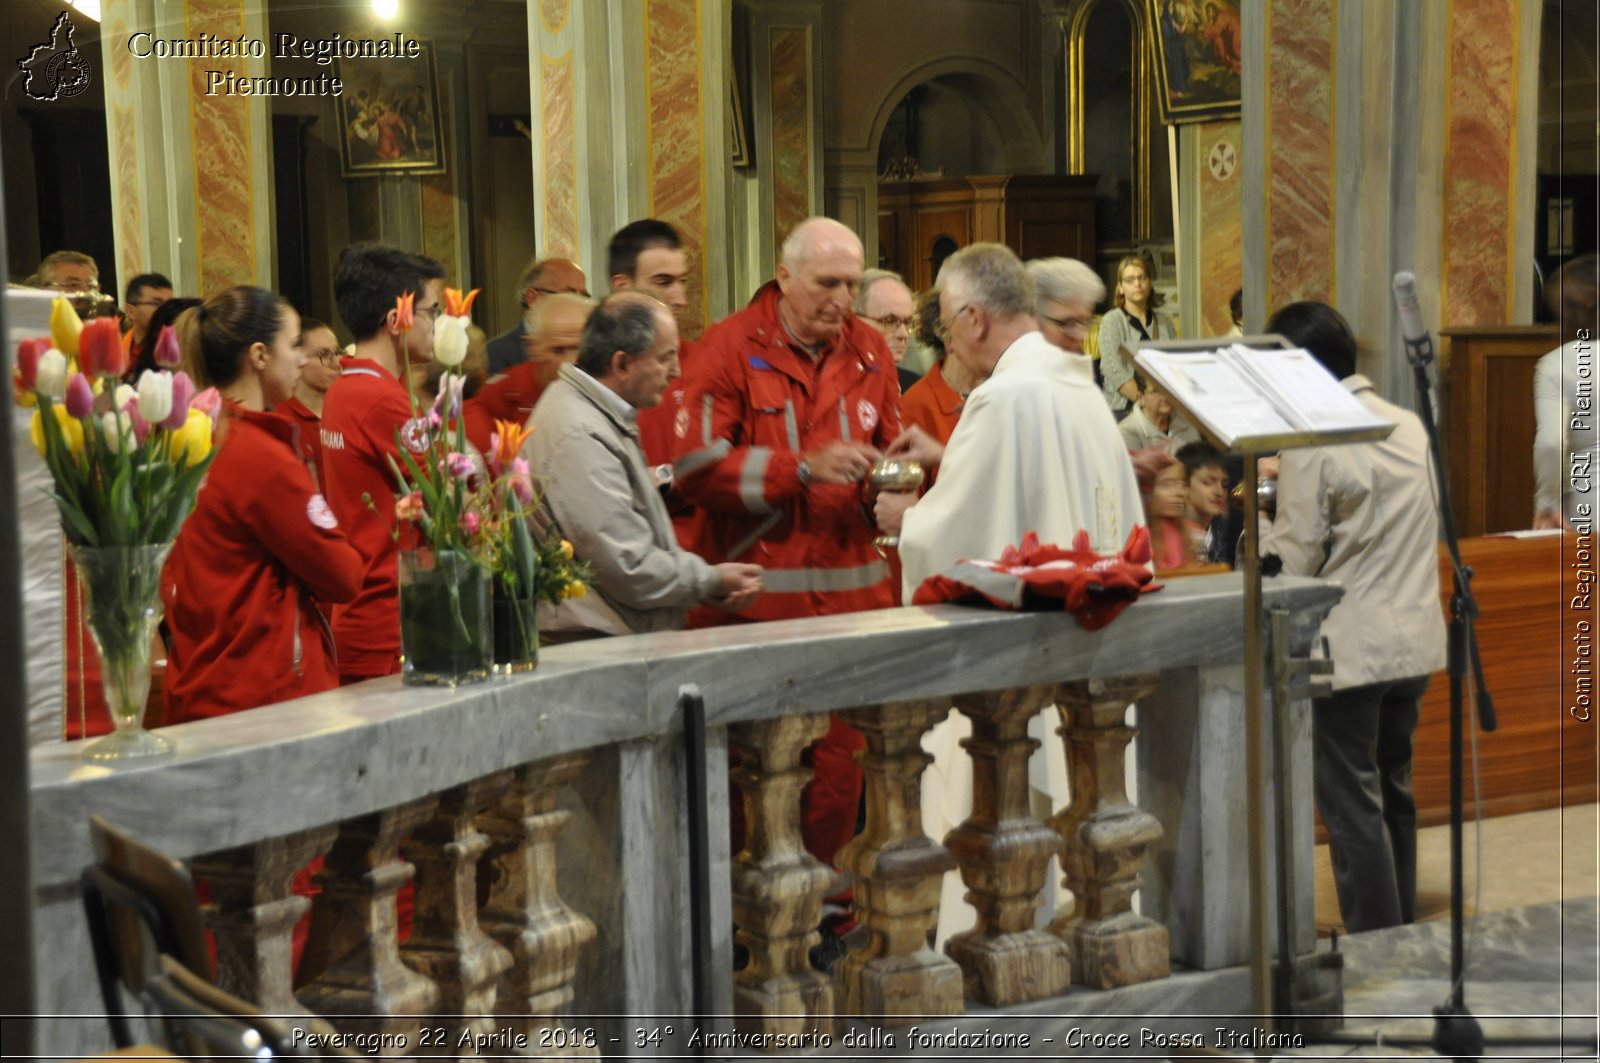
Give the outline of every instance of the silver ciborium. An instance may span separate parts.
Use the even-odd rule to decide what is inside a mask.
[[[924,483],[925,473],[919,462],[885,459],[876,463],[869,472],[867,482],[878,492],[914,492]],[[879,534],[874,540],[874,545],[880,548],[898,547],[899,543],[898,535]]]

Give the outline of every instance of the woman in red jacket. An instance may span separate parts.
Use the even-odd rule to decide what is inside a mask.
[[[164,573],[163,596],[172,636],[167,693],[171,722],[223,715],[331,689],[338,685],[337,663],[329,627],[317,603],[345,602],[354,596],[363,577],[360,557],[344,536],[300,456],[293,425],[265,411],[291,396],[303,362],[300,315],[280,297],[262,289],[241,285],[219,293],[184,315],[177,324],[186,364],[198,364],[224,398],[217,453],[191,516],[184,524]]]

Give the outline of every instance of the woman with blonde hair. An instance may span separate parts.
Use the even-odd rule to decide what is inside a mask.
[[[1119,420],[1127,415],[1139,395],[1133,377],[1133,365],[1120,353],[1123,344],[1174,339],[1177,333],[1169,317],[1157,312],[1163,301],[1162,295],[1154,290],[1152,265],[1144,255],[1135,254],[1122,257],[1117,266],[1113,308],[1101,318],[1099,334],[1100,361],[1105,395],[1108,403]]]

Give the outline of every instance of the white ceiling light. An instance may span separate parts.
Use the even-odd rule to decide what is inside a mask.
[[[68,5],[87,17],[97,22],[101,21],[101,0],[64,0]]]
[[[398,0],[373,0],[372,5],[376,17],[384,21],[392,20],[398,16],[399,4]]]

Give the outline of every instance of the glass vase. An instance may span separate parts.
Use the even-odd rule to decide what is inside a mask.
[[[144,728],[143,721],[150,684],[152,642],[162,615],[160,584],[162,569],[172,543],[95,547],[75,545],[70,548],[86,598],[86,620],[101,661],[104,695],[115,731],[83,749],[85,760],[106,761],[169,754],[175,749],[171,741]]]
[[[492,661],[491,610],[491,576],[466,552],[422,548],[400,552],[399,569],[403,683],[410,685],[455,685],[481,681],[490,675]]]
[[[493,610],[494,671],[498,676],[532,671],[538,664],[539,636],[537,614],[537,600],[530,592],[513,590],[496,579],[494,587]]]

